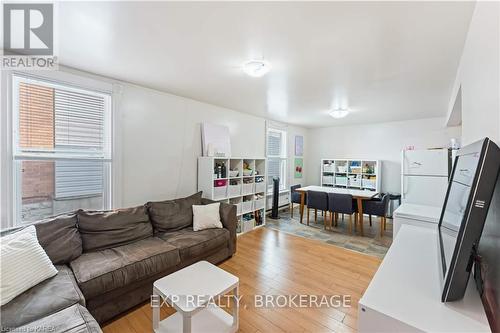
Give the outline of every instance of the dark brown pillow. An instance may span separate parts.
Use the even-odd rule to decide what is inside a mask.
[[[153,232],[152,226],[144,206],[139,207],[120,209],[109,211],[78,211],[78,225],[83,244],[83,251],[85,252],[111,248],[131,243],[152,236]]]
[[[150,218],[156,233],[163,232],[180,230],[190,226],[193,224],[193,218],[192,205],[201,205],[202,193],[201,191],[188,197],[158,202],[148,202],[147,205]]]

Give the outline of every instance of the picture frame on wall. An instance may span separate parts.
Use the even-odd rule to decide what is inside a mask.
[[[294,161],[294,178],[296,179],[300,179],[302,178],[303,170],[303,158],[295,158]]]
[[[231,155],[230,133],[228,127],[221,125],[209,123],[202,123],[201,126],[202,148],[202,152],[203,156],[228,157]]]
[[[303,136],[298,135],[296,136],[295,137],[295,156],[303,156]]]

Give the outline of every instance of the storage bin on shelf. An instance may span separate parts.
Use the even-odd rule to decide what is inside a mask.
[[[254,191],[255,187],[253,186],[256,184],[252,183],[243,183],[242,186],[241,194],[244,195],[248,194],[252,194],[256,191]]]
[[[247,213],[253,211],[253,200],[248,200],[250,201],[243,201],[241,204],[241,212],[243,213]]]
[[[233,204],[237,207],[237,215],[240,215],[242,213],[242,209],[241,202]]]
[[[338,185],[347,185],[347,177],[345,176],[335,176],[335,184]]]
[[[231,183],[228,188],[228,195],[229,197],[233,197],[241,195],[241,184],[235,184],[231,185]]]
[[[220,180],[214,180],[214,199],[218,199],[225,198],[227,195],[227,180],[218,179]]]
[[[255,192],[257,193],[261,193],[266,191],[266,186],[264,180],[263,182],[257,183],[255,183]]]
[[[345,165],[338,165],[337,168],[337,173],[346,173],[347,171],[347,166]]]
[[[350,186],[354,186],[359,187],[361,186],[361,179],[358,177],[354,175],[350,175],[348,179],[349,179],[348,185]]]
[[[255,220],[253,219],[249,220],[243,220],[242,223],[242,232],[245,232],[250,231],[254,228],[255,222]]]
[[[322,179],[324,184],[334,184],[334,176],[332,175],[324,175]]]
[[[376,179],[362,179],[362,187],[369,188],[375,188],[376,186]]]
[[[323,168],[323,172],[332,172],[332,174],[335,170],[335,168],[334,164],[324,164]]]
[[[265,198],[261,198],[254,201],[254,206],[253,210],[256,210],[263,209],[265,205]]]

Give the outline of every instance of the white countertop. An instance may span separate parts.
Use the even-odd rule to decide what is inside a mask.
[[[414,219],[421,221],[429,222],[434,223],[439,223],[442,207],[431,206],[414,204],[407,203],[403,203],[394,211],[393,216],[405,218]]]

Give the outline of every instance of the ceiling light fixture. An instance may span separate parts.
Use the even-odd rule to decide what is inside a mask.
[[[252,77],[261,77],[268,73],[271,69],[272,68],[270,63],[264,60],[249,60],[244,63],[242,67],[244,72],[248,75]]]
[[[332,117],[338,119],[346,117],[349,113],[349,110],[345,109],[335,109],[331,111],[330,110],[329,115]]]

